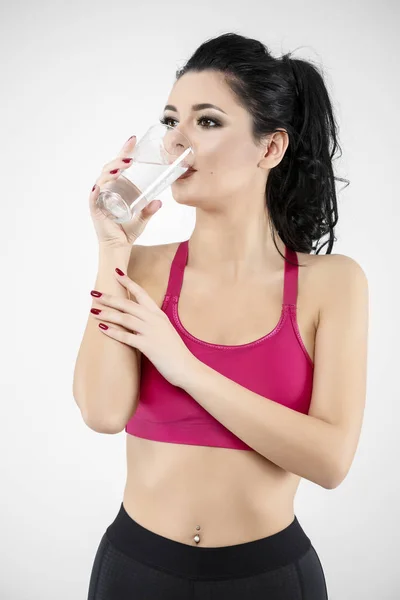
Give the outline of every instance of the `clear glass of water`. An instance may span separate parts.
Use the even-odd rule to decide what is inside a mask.
[[[103,185],[97,200],[98,207],[110,218],[117,223],[128,222],[150,202],[188,170],[194,160],[194,153],[189,140],[180,132],[168,125],[157,123],[149,128],[143,137],[138,141],[133,150],[131,166],[127,169],[117,179]]]

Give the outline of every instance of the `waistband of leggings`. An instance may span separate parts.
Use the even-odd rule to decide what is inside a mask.
[[[122,504],[115,519],[106,530],[106,535],[111,544],[126,555],[142,563],[178,576],[196,579],[230,579],[258,574],[293,563],[310,549],[311,542],[295,516],[291,524],[279,532],[261,539],[235,545],[219,547],[208,547],[192,546],[167,538],[149,530],[138,523],[128,514]]]

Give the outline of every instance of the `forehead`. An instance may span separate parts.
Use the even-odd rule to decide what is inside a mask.
[[[189,72],[184,75],[174,84],[168,97],[167,103],[174,105],[180,110],[187,110],[192,104],[203,103],[212,103],[227,111],[233,109],[236,104],[233,94],[226,82],[224,74],[219,72],[204,71],[202,72]]]

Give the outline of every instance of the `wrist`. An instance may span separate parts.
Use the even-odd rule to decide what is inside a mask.
[[[133,244],[129,243],[130,242],[122,243],[121,243],[99,242],[98,245],[99,251],[105,252],[122,251],[130,251],[132,247]]]
[[[120,248],[116,248],[110,249],[100,248],[98,256],[98,268],[107,270],[112,269],[113,271],[117,266],[127,274],[129,263],[130,263],[131,249]]]
[[[179,384],[179,388],[180,387],[190,394],[190,392],[196,384],[197,380],[202,378],[204,374],[202,370],[205,365],[199,359],[189,352],[184,362],[184,366]]]
[[[99,244],[99,256],[104,257],[108,257],[112,258],[115,257],[125,257],[129,259],[131,254],[132,245],[116,246],[108,246]]]

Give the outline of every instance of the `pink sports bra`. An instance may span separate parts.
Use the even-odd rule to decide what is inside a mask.
[[[190,351],[200,360],[225,376],[256,393],[299,412],[308,413],[311,398],[314,366],[300,336],[296,315],[298,276],[297,253],[286,247],[285,256],[297,266],[285,262],[283,304],[279,322],[270,333],[252,342],[241,345],[231,346],[208,343],[195,337],[188,332],[180,321],[177,308],[186,264],[188,259],[188,239],[180,243],[171,266],[168,285],[161,309],[165,312]],[[135,413],[125,426],[126,433],[139,437],[163,442],[247,450],[253,450],[211,415],[183,389],[169,383],[143,354],[142,363],[139,403]]]

